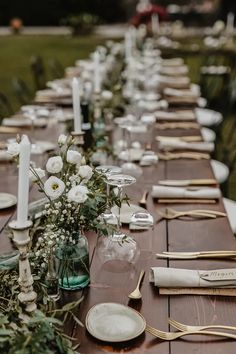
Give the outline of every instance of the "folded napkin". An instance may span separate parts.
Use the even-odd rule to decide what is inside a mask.
[[[159,110],[155,112],[155,116],[158,122],[163,120],[166,121],[191,121],[196,119],[194,111],[190,110],[181,110],[169,112]]]
[[[9,154],[6,150],[0,150],[0,161],[3,162],[7,161],[11,161],[13,160],[13,156]]]
[[[11,117],[13,118],[4,118],[2,122],[3,127],[4,126],[15,127],[21,127],[30,126],[34,125],[34,127],[43,127],[47,125],[47,119],[45,118],[37,118],[33,121],[29,118],[17,118]]]
[[[186,90],[175,89],[170,87],[168,87],[164,89],[164,94],[168,96],[177,97],[195,98],[197,99],[199,97],[199,93],[194,90],[191,89],[189,90],[186,89]],[[176,78],[175,80],[177,80]]]
[[[156,286],[161,287],[179,288],[184,287],[208,287],[212,288],[219,287],[236,287],[236,269],[223,269],[206,271],[204,270],[196,270],[180,269],[172,268],[156,267],[152,267],[150,271],[149,277],[149,281],[154,283]]]
[[[159,149],[165,151],[182,150],[201,151],[210,152],[214,151],[214,143],[210,142],[186,142],[176,139],[177,140],[173,139],[174,140],[164,140],[159,142]]]
[[[181,89],[185,89],[189,88],[190,83],[190,79],[187,77],[174,77],[162,75],[157,75],[159,76],[155,76],[155,78],[159,85],[159,87],[164,89],[168,87],[168,88]]]
[[[164,66],[160,68],[160,74],[170,76],[179,76],[188,74],[188,67],[184,65],[182,66],[172,67]]]
[[[221,194],[220,190],[219,188],[207,187],[185,187],[187,188],[181,187],[173,187],[167,186],[154,185],[152,188],[151,194],[153,198],[169,198],[198,199],[216,199],[220,198]]]

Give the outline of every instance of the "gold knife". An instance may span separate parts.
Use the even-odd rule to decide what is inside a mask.
[[[181,186],[181,187],[197,185],[215,185],[219,183],[214,179],[193,179],[187,180],[187,179],[185,180],[160,180],[158,183],[158,184],[168,186]]]

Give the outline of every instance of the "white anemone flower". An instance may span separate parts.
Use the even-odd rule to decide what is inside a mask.
[[[93,169],[88,165],[82,165],[84,166],[80,166],[78,173],[81,178],[87,180],[87,181],[92,177],[93,173]]]
[[[89,191],[87,187],[79,185],[72,188],[71,189],[68,193],[68,201],[73,202],[80,204],[83,203],[87,200]]]
[[[58,144],[61,145],[65,145],[67,140],[67,136],[63,134],[60,134],[59,138],[58,139]]]
[[[50,176],[44,184],[44,190],[47,196],[51,198],[52,199],[56,199],[60,197],[64,191],[65,190],[65,186],[64,182],[60,179],[54,176]]]
[[[46,166],[46,170],[50,173],[58,173],[62,170],[63,166],[63,162],[61,157],[60,156],[56,156],[48,159]]]
[[[69,150],[68,149],[67,154],[66,158],[68,163],[79,165],[81,162],[82,157],[80,153],[76,151],[72,150]]]
[[[16,142],[15,142],[13,143],[12,143],[7,146],[7,150],[8,154],[10,154],[12,156],[18,156],[20,151],[20,144]]]

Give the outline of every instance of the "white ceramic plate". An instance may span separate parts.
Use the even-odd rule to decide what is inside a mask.
[[[142,334],[146,326],[146,322],[142,315],[136,311],[131,308],[121,304],[115,303],[102,303],[92,307],[87,314],[86,319],[86,327],[89,333],[96,338],[103,341],[114,342],[121,342],[130,340]]]
[[[197,121],[198,121],[200,125],[207,126],[217,125],[221,122],[223,118],[221,114],[221,113],[209,109],[197,108],[196,107],[195,112],[197,117]]]
[[[214,131],[208,128],[204,128],[206,127],[202,128],[201,129],[201,133],[203,137],[203,140],[207,142],[214,142],[216,138],[216,135]]]
[[[0,209],[5,209],[15,205],[17,202],[17,200],[16,196],[8,193],[0,193]]]
[[[121,209],[121,213],[120,218],[121,216],[121,222],[125,224],[129,224],[131,220],[132,215],[137,212],[146,212],[146,210],[138,205],[133,204],[127,205],[129,204],[123,203]],[[114,215],[118,216],[118,208],[119,207],[115,206],[111,209],[114,214]]]

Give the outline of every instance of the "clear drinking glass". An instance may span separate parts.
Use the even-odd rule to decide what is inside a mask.
[[[97,171],[103,174],[108,178],[109,176],[121,173],[121,168],[117,166],[107,165],[97,166],[96,169]],[[105,221],[110,221],[115,219],[115,216],[111,210],[110,206],[107,203],[106,210],[100,215],[100,219],[104,220]],[[107,198],[110,194],[110,184],[106,182],[106,190]]]
[[[112,234],[108,236],[103,236],[99,238],[98,245],[98,254],[100,258],[104,263],[108,261],[121,261],[125,262],[134,263],[138,259],[140,252],[137,242],[129,235],[122,231],[121,226],[121,210],[122,194],[123,188],[131,185],[136,182],[135,178],[129,175],[118,174],[120,175],[112,175],[108,176],[107,181],[109,185],[117,187],[120,199],[120,205],[118,209],[117,222],[117,227],[116,231]]]

